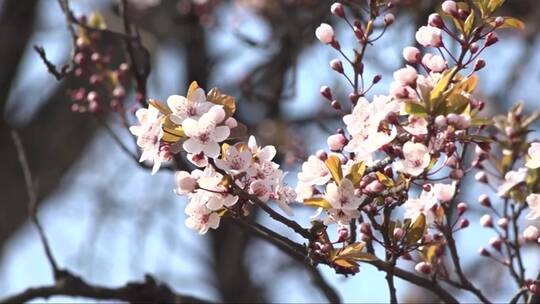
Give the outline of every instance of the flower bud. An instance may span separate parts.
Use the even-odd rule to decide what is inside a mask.
[[[397,241],[400,241],[404,236],[404,230],[401,228],[395,228],[393,232],[394,239]]]
[[[484,171],[480,171],[475,174],[475,180],[481,183],[487,184],[488,183],[488,179],[487,175]]]
[[[504,217],[499,219],[498,218],[497,224],[500,228],[505,229],[508,227],[508,219]]]
[[[492,228],[493,226],[492,217],[488,214],[484,214],[480,219],[480,223],[483,227],[488,228]]]
[[[434,14],[429,15],[428,22],[429,25],[434,27],[441,28],[444,26],[444,23],[440,15],[436,13],[432,13]]]
[[[452,15],[456,13],[457,13],[457,5],[455,1],[444,1],[442,4],[442,11],[446,13],[447,14]]]
[[[348,142],[347,138],[342,134],[338,133],[339,134],[335,134],[328,137],[327,142],[328,145],[331,151],[340,151]]]
[[[461,203],[458,203],[457,207],[457,211],[459,216],[463,215],[467,210],[468,209],[468,205],[464,202],[459,202]]]
[[[318,150],[315,155],[316,155],[316,157],[320,159],[322,161],[326,161],[326,160],[328,157],[327,153],[323,150]]]
[[[389,26],[394,23],[395,19],[395,16],[391,13],[389,13],[385,15],[383,19],[384,23],[385,26]]]
[[[375,84],[379,82],[381,82],[379,81],[383,78],[382,77],[380,74],[376,74],[373,78],[372,83]]]
[[[439,127],[446,127],[447,125],[447,120],[445,116],[443,115],[438,115],[435,119],[435,124]]]
[[[315,34],[318,40],[319,40],[323,43],[328,44],[332,43],[335,39],[334,34],[334,30],[332,26],[326,23],[323,23],[316,29]]]
[[[486,257],[490,257],[491,255],[489,251],[483,247],[480,247],[478,251],[480,255]]]
[[[117,98],[121,98],[125,97],[125,91],[124,87],[120,86],[116,86],[113,91],[113,96]]]
[[[457,180],[461,179],[464,175],[464,174],[463,170],[459,169],[455,169],[451,171],[450,175],[451,179],[456,180]]]
[[[320,89],[320,94],[326,99],[331,101],[332,99],[332,94],[331,89],[327,86],[322,86]]]
[[[235,128],[239,125],[238,124],[237,120],[234,117],[230,117],[225,120],[224,124],[231,129]]]
[[[537,227],[530,225],[525,229],[523,233],[523,238],[524,236],[525,240],[532,242],[536,242],[538,240],[539,236],[539,231]]]
[[[499,16],[497,17],[496,17],[494,21],[495,27],[499,27],[503,25],[504,23],[504,18],[500,16]]]
[[[430,263],[425,262],[421,262],[415,265],[415,270],[420,273],[426,274],[430,274],[432,270],[432,267]]]
[[[498,38],[496,34],[494,32],[490,32],[486,37],[486,39],[485,46],[488,47],[498,42]]]
[[[491,207],[491,202],[489,196],[485,194],[481,194],[478,199],[478,201],[482,206],[487,207]]]
[[[338,242],[342,242],[346,241],[349,237],[349,232],[347,228],[345,227],[340,227],[338,231]]]
[[[486,63],[483,59],[480,58],[475,61],[473,69],[474,71],[478,71],[485,67]]]
[[[330,61],[330,67],[337,72],[341,74],[344,72],[343,67],[341,60],[337,59],[334,59]]]
[[[332,108],[333,108],[339,111],[340,109],[341,111],[341,106],[339,102],[337,100],[333,100],[330,104]]]
[[[346,17],[345,16],[344,8],[342,4],[338,2],[336,2],[332,4],[330,10],[332,14],[338,17],[342,18]]]
[[[499,251],[501,250],[502,240],[498,237],[494,237],[490,239],[490,244],[495,250]]]
[[[409,63],[414,64],[419,62],[421,58],[420,50],[418,48],[414,47],[405,47],[403,51],[403,58]]]
[[[461,219],[459,223],[459,227],[460,229],[464,229],[468,227],[470,224],[469,220],[465,218],[466,219]]]
[[[474,54],[478,51],[479,47],[477,43],[475,42],[471,44],[469,49],[472,54]]]
[[[364,222],[360,224],[360,232],[365,235],[370,237],[372,236],[372,232],[371,228],[369,224]]]

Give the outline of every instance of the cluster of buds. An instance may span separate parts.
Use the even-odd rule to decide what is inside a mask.
[[[88,112],[95,114],[110,111],[118,111],[121,109],[126,96],[126,86],[129,82],[129,65],[124,62],[115,67],[111,67],[112,50],[105,47],[102,41],[103,37],[99,31],[88,30],[83,27],[79,27],[76,42],[76,51],[73,58],[74,68],[74,74],[84,85],[79,88],[68,90],[68,94],[74,103],[70,106],[72,111],[81,113]],[[80,17],[78,23],[85,24],[90,28],[102,29],[107,27],[99,14],[91,14],[88,18],[85,16]]]

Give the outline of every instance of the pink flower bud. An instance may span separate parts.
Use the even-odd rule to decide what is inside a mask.
[[[336,100],[332,100],[330,104],[332,108],[336,109],[337,110],[341,110],[341,106],[339,102]]]
[[[385,26],[389,26],[394,23],[395,19],[395,16],[391,13],[389,13],[385,15],[383,19],[384,23]]]
[[[523,238],[524,236],[525,240],[532,242],[536,242],[538,240],[539,236],[539,231],[537,227],[530,225],[525,229],[523,233]]]
[[[99,97],[98,93],[94,91],[90,91],[87,95],[87,99],[89,102],[96,101],[97,101]]]
[[[416,70],[411,66],[407,65],[406,67],[395,71],[393,75],[395,80],[405,86],[408,85],[414,85],[416,82],[418,75]]]
[[[238,126],[238,123],[236,119],[232,117],[230,117],[225,120],[224,124],[231,129],[232,129]]]
[[[479,58],[481,59],[477,59],[474,64],[473,70],[475,71],[479,71],[480,70],[486,66],[486,62],[483,59]]]
[[[393,232],[394,239],[398,241],[402,239],[404,236],[404,230],[401,228],[395,228]]]
[[[489,251],[483,247],[480,247],[478,251],[480,255],[486,257],[490,257],[491,255]]]
[[[464,214],[467,210],[468,209],[468,205],[464,202],[459,202],[461,203],[458,203],[457,207],[458,215],[460,216]]]
[[[474,54],[478,51],[479,47],[477,43],[475,42],[471,44],[469,49],[472,54]]]
[[[326,99],[331,101],[333,98],[332,99],[332,94],[331,89],[327,86],[322,86],[320,90],[320,94]]]
[[[481,226],[486,227],[484,228],[489,228],[493,227],[492,217],[488,214],[485,214],[480,218],[480,222]]]
[[[432,267],[430,263],[425,262],[421,262],[415,265],[415,270],[420,273],[425,274],[430,274],[432,270]]]
[[[446,127],[447,125],[447,121],[446,117],[442,115],[438,115],[435,119],[435,124],[439,127]]]
[[[355,35],[358,40],[363,40],[365,38],[363,30],[361,26],[355,26],[357,25],[353,26],[353,30]]]
[[[370,237],[372,236],[372,232],[371,228],[369,224],[364,222],[360,224],[360,232],[365,235]]]
[[[340,151],[348,142],[347,138],[342,134],[337,133],[339,134],[335,134],[328,137],[327,142],[328,145],[331,151]]]
[[[494,237],[490,239],[490,244],[495,250],[499,251],[501,250],[502,240],[498,237]]]
[[[346,17],[345,16],[344,8],[342,4],[338,2],[336,2],[332,4],[330,10],[332,14],[338,17],[342,18]]]
[[[340,227],[338,231],[338,242],[342,242],[346,241],[349,237],[349,232],[347,228],[345,227]]]
[[[487,184],[488,183],[488,179],[487,175],[484,171],[480,171],[475,174],[475,180],[481,183]]]
[[[120,86],[116,86],[113,91],[113,96],[117,98],[121,98],[125,97],[125,91],[124,87]]]
[[[485,194],[481,194],[478,199],[478,201],[482,206],[487,207],[491,207],[491,202],[489,196]]]
[[[452,15],[456,13],[457,11],[457,5],[455,1],[444,1],[442,4],[442,11],[446,13],[447,14]]]
[[[495,32],[491,32],[486,36],[486,40],[485,45],[487,47],[492,45],[498,42],[498,38]]]
[[[438,28],[442,28],[444,25],[444,23],[440,15],[436,13],[434,13],[429,15],[428,22],[429,25]]]
[[[465,218],[466,219],[461,219],[459,223],[459,227],[460,229],[464,229],[468,227],[470,224],[469,220]]]
[[[316,29],[315,34],[318,40],[319,40],[323,43],[328,44],[332,43],[335,40],[334,35],[334,30],[332,26],[326,23],[323,23]]]
[[[500,218],[497,222],[497,224],[500,228],[505,229],[508,227],[508,219],[503,217],[504,218]]]
[[[422,59],[422,64],[423,64],[430,70],[437,73],[441,72],[447,68],[447,63],[442,56],[438,55],[434,55],[429,53],[427,55],[426,53]]]
[[[379,74],[376,74],[373,78],[372,83],[375,84],[379,82],[382,78],[383,77]]]
[[[443,45],[442,38],[442,32],[439,28],[431,26],[422,26],[417,30],[415,37],[419,44],[425,47],[439,47]]]
[[[420,60],[420,51],[418,48],[414,47],[407,47],[403,49],[403,58],[409,63],[414,64],[419,62]]]
[[[385,187],[384,184],[383,184],[377,180],[374,180],[365,187],[366,192],[369,193],[378,193],[384,191]]]
[[[330,67],[337,72],[341,74],[344,72],[343,67],[341,60],[337,59],[334,59],[330,61]]]
[[[326,161],[326,160],[328,157],[327,153],[323,150],[318,150],[315,155],[316,155],[316,157],[320,159],[322,161]]]
[[[503,25],[504,23],[504,18],[500,16],[498,16],[497,18],[496,16],[494,23],[495,23],[495,27],[499,27]]]

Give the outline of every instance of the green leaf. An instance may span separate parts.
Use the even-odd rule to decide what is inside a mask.
[[[420,213],[408,231],[405,238],[408,244],[412,244],[416,243],[421,239],[424,234],[426,227],[426,218],[424,214]]]
[[[320,207],[326,210],[330,209],[332,207],[328,201],[321,197],[314,197],[316,198],[312,198],[304,199],[303,203],[307,206]]]
[[[476,117],[471,119],[471,125],[474,126],[478,126],[491,125],[494,123],[492,119],[488,118],[484,118]]]
[[[479,9],[482,17],[485,17],[489,15],[489,1],[491,0],[472,0],[473,4]]]
[[[343,178],[343,174],[341,165],[341,161],[339,157],[335,155],[330,155],[325,162],[326,165],[330,172],[332,177],[337,184],[339,184]]]
[[[394,181],[381,172],[378,171],[374,174],[376,174],[377,180],[383,184],[387,187],[392,187],[395,185]]]
[[[501,7],[505,0],[490,0],[487,7],[490,13],[492,13],[496,10]]]
[[[458,114],[462,114],[466,109],[469,104],[469,99],[461,94],[454,94],[450,96],[447,98],[448,102],[447,108],[445,114],[454,113]],[[443,114],[438,112],[437,112],[437,114]]]
[[[353,164],[351,167],[351,171],[347,176],[348,179],[352,182],[353,186],[358,187],[359,184],[364,175],[366,168],[366,166],[364,162],[360,162]]]
[[[405,112],[408,114],[414,115],[420,117],[425,117],[427,116],[427,112],[424,106],[414,102],[406,102],[405,105]]]
[[[443,101],[446,94],[444,93],[446,92],[454,74],[455,66],[453,69],[445,72],[442,77],[432,90],[430,94],[430,99],[429,104],[428,111],[431,112],[436,109],[438,104]]]
[[[358,243],[353,243],[345,247],[338,252],[334,258],[334,262],[338,260],[357,261],[374,261],[378,259],[377,257],[370,253],[361,251],[365,248],[365,243],[361,243],[357,242]]]
[[[471,10],[464,24],[464,31],[466,35],[469,35],[471,32],[473,28],[475,19],[475,14],[474,10]]]

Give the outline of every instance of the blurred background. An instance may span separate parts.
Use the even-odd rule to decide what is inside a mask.
[[[173,193],[173,171],[163,170],[153,176],[117,145],[110,130],[135,154],[136,149],[131,137],[115,115],[102,113],[97,120],[92,114],[74,112],[69,92],[82,86],[74,76],[59,82],[49,73],[32,46],[42,45],[52,63],[63,64],[70,59],[71,39],[62,11],[55,0],[0,0],[0,160],[0,298],[23,290],[28,287],[54,283],[53,278],[35,228],[28,220],[26,192],[22,173],[9,133],[10,128],[19,129],[37,186],[40,206],[39,215],[58,263],[92,282],[108,286],[119,286],[130,280],[141,280],[147,272],[180,292],[215,301],[240,302],[325,302],[324,295],[312,285],[305,268],[270,245],[254,238],[226,222],[216,231],[200,236],[185,227],[184,200]],[[341,126],[339,119],[319,94],[320,85],[329,85],[340,99],[346,103],[347,83],[329,68],[328,62],[339,55],[315,39],[314,30],[322,21],[334,24],[343,49],[350,54],[356,43],[352,33],[328,11],[332,1],[312,0],[151,0],[129,0],[129,15],[141,33],[143,45],[150,51],[151,72],[148,82],[148,97],[163,100],[173,94],[184,95],[190,82],[195,79],[204,88],[216,87],[237,98],[237,117],[261,143],[277,145],[282,168],[289,172],[289,183],[294,186],[298,166],[310,153],[325,147],[326,136]],[[481,71],[479,93],[486,102],[488,114],[503,113],[517,101],[523,100],[528,110],[538,109],[540,88],[540,55],[539,51],[540,5],[536,0],[507,1],[499,14],[517,17],[526,22],[526,32],[502,31],[499,44],[485,52],[487,67]],[[385,94],[394,70],[403,66],[401,52],[404,46],[414,45],[414,34],[440,2],[409,0],[395,12],[396,22],[368,53],[365,63],[367,75],[382,74],[384,79],[370,93]],[[516,289],[501,266],[477,255],[478,246],[487,246],[492,233],[481,228],[476,217],[470,214],[471,228],[458,236],[458,246],[467,272],[496,301],[508,301]],[[388,302],[388,295],[384,275],[364,264],[359,275],[346,278],[323,266],[318,267],[346,302]],[[71,5],[76,14],[88,14],[95,9],[101,12],[110,28],[122,30],[116,1],[72,0]],[[398,296],[402,301],[433,302],[433,294],[398,280]],[[482,212],[475,204],[478,194],[489,190],[472,181],[461,197],[472,206],[477,217]],[[536,252],[525,248],[529,278],[540,264]],[[296,205],[296,217],[306,226],[313,210]],[[291,234],[287,227],[276,225],[261,213],[259,220],[284,234]],[[133,87],[127,86],[126,105],[135,110]],[[111,42],[108,48],[111,54],[122,54],[122,44]],[[111,65],[118,65],[125,59],[113,55]],[[401,261],[400,266],[411,270],[413,263]],[[461,294],[459,300],[474,300],[469,295]],[[49,301],[74,301],[63,296]]]

